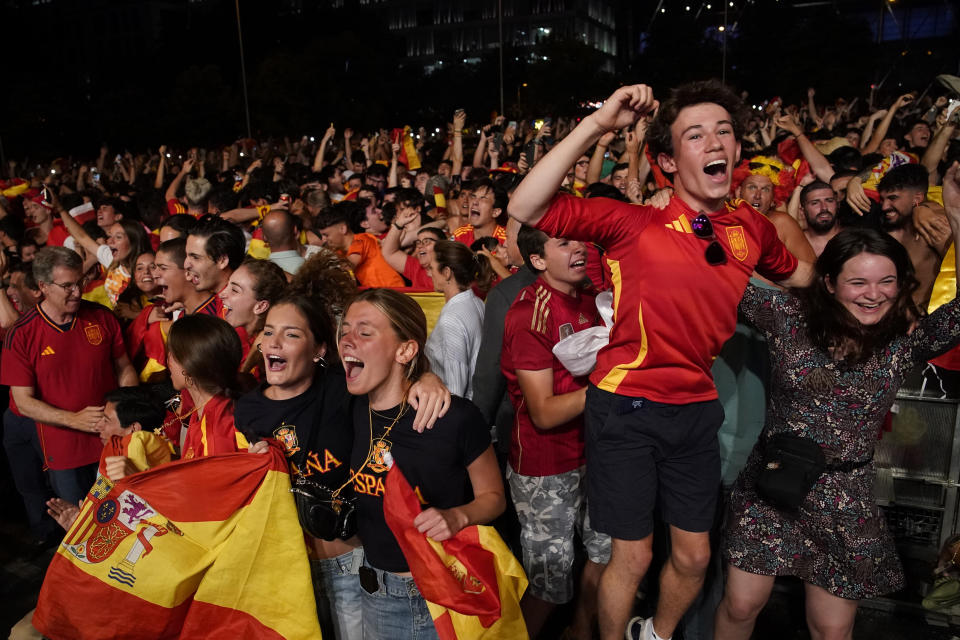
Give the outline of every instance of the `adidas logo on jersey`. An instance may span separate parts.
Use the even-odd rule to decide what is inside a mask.
[[[54,355],[56,353],[55,352],[51,346],[47,346],[41,353],[42,356],[50,355]]]
[[[692,233],[693,231],[688,219],[685,215],[681,215],[679,218],[669,223],[665,223],[665,227],[672,230],[684,233]]]

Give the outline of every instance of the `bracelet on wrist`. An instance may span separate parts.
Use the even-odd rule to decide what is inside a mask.
[[[393,227],[401,231],[404,229],[404,226],[398,224],[394,222],[393,224],[392,222]]]

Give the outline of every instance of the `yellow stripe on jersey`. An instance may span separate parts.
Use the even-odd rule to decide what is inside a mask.
[[[200,425],[201,435],[201,450],[204,457],[209,455],[208,448],[207,436],[206,419],[205,421],[206,416],[202,416]]]
[[[546,296],[549,300],[549,291],[546,289],[541,287],[537,289],[536,297],[534,301],[534,305],[530,328],[533,331],[539,331],[538,326],[541,313],[545,302],[544,297]]]
[[[615,393],[629,371],[634,370],[644,361],[648,351],[648,344],[643,319],[642,303],[638,302],[638,325],[640,333],[641,343],[640,350],[637,356],[632,362],[615,366],[607,373],[597,386],[603,390]],[[614,323],[618,321],[617,315],[622,287],[622,276],[618,260],[606,259],[611,272],[611,277],[614,290]]]
[[[548,305],[549,301],[552,297],[552,292],[548,292],[546,296],[541,300],[540,311],[536,329],[540,333],[545,333],[546,329],[546,322],[550,312]]]

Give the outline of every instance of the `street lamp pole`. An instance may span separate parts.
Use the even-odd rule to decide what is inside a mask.
[[[235,0],[240,58],[242,85],[246,124],[247,137],[251,139],[252,135],[250,116],[247,88],[244,55],[240,17],[239,0]]]
[[[727,41],[728,8],[729,4],[728,0],[723,0],[724,4],[724,22],[722,32],[722,83],[726,85],[726,73]]]
[[[503,63],[503,31],[502,8],[502,0],[498,0],[498,19],[499,41],[498,51],[499,53],[499,95],[500,115],[504,115],[504,96]]]

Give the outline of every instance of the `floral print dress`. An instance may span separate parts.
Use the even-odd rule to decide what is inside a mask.
[[[818,479],[797,512],[784,512],[760,500],[756,492],[756,479],[762,467],[763,442],[772,434],[789,433],[813,439],[823,448],[827,463],[871,460],[881,424],[892,405],[903,379],[916,365],[960,343],[960,301],[951,301],[920,321],[912,334],[895,339],[881,352],[856,365],[847,365],[811,344],[800,300],[787,293],[750,286],[741,301],[740,310],[767,338],[773,367],[771,388],[764,431],[733,488],[729,504],[724,556],[733,566],[756,575],[792,575],[845,599],[867,598],[898,590],[903,584],[902,568],[882,513],[872,497],[875,473],[872,463],[849,472],[827,472]]]

